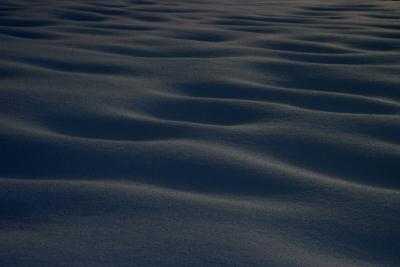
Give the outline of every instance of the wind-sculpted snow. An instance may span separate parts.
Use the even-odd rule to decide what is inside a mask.
[[[400,266],[400,1],[345,1],[301,0],[297,1],[181,0],[123,0],[117,1],[95,0],[2,0],[0,8],[0,266],[361,266]]]

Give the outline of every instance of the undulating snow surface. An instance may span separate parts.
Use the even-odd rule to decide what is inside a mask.
[[[265,267],[324,266],[400,266],[400,1],[282,0],[278,1],[234,0],[120,0],[1,0],[0,5],[0,266],[261,266]]]

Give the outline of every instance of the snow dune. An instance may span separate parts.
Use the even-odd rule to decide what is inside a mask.
[[[400,266],[400,1],[345,1],[301,0],[297,1],[181,0],[75,0],[2,0],[0,7],[0,266],[353,266]]]

